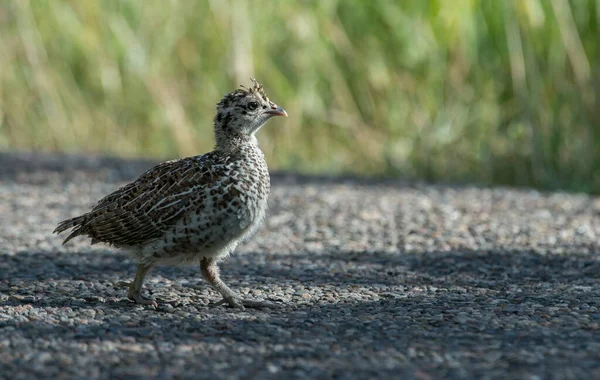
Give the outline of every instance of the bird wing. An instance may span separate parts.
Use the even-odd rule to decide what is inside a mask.
[[[204,155],[166,162],[156,166],[143,174],[135,181],[102,198],[90,212],[79,217],[62,222],[55,232],[60,232],[69,228],[74,228],[64,243],[79,235],[89,235],[92,239],[92,243],[103,242],[119,246],[136,246],[161,237],[181,218],[199,193],[211,188],[218,182],[227,159],[220,155],[213,152]]]

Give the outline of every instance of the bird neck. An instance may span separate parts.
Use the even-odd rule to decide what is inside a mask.
[[[215,131],[216,150],[231,152],[239,150],[244,147],[258,147],[258,141],[254,135],[248,136],[249,135],[236,134],[228,135],[216,132]]]
[[[215,134],[216,150],[231,152],[237,151],[244,147],[251,146],[251,147],[258,146],[258,142],[254,134],[247,134],[239,130],[242,128],[233,128],[230,119],[228,123],[224,123],[225,119],[218,123],[215,119],[215,129],[214,127]]]

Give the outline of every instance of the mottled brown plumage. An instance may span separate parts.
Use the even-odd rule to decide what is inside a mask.
[[[215,150],[206,154],[162,163],[144,173],[136,180],[100,200],[91,211],[78,217],[61,222],[54,232],[58,233],[72,229],[63,244],[78,236],[84,235],[92,238],[92,244],[103,242],[128,251],[138,259],[138,272],[129,289],[129,298],[139,303],[157,305],[154,301],[140,297],[141,287],[146,273],[155,265],[165,264],[200,263],[202,275],[225,299],[218,304],[226,302],[235,307],[252,306],[265,306],[264,303],[242,300],[219,279],[217,263],[232,252],[240,241],[248,237],[258,228],[265,214],[270,187],[269,174],[265,159],[254,135],[271,116],[287,116],[284,110],[269,100],[260,84],[253,80],[251,88],[243,88],[226,95],[218,104],[215,119]]]

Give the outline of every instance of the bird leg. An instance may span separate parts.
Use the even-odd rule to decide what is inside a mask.
[[[250,300],[246,300],[242,299],[220,279],[218,266],[216,260],[211,258],[203,258],[201,261],[201,269],[202,277],[218,292],[223,296],[222,300],[211,305],[215,307],[226,304],[232,307],[244,310],[245,307],[256,308],[266,308],[275,307],[273,303]]]
[[[150,305],[157,309],[158,304],[155,300],[146,298],[141,295],[141,291],[144,280],[146,275],[153,266],[152,264],[138,264],[137,271],[133,282],[130,284],[128,292],[128,298],[133,301],[139,304],[146,305]]]

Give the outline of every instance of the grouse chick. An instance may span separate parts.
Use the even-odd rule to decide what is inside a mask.
[[[254,134],[273,116],[287,116],[286,111],[268,99],[262,86],[252,78],[252,87],[238,89],[228,94],[218,103],[214,124],[216,146],[213,151],[202,155],[164,162],[142,174],[138,179],[101,199],[91,211],[78,217],[60,222],[54,233],[72,229],[63,244],[80,235],[89,236],[92,244],[103,242],[125,250],[137,259],[138,265],[134,281],[129,285],[128,298],[138,303],[157,306],[155,301],[141,296],[142,285],[147,272],[156,265],[200,263],[202,277],[224,298],[215,305],[228,304],[235,308],[272,306],[267,303],[242,299],[220,279],[217,264],[235,250],[237,245],[257,230],[265,215],[270,187],[270,178],[266,162]]]

